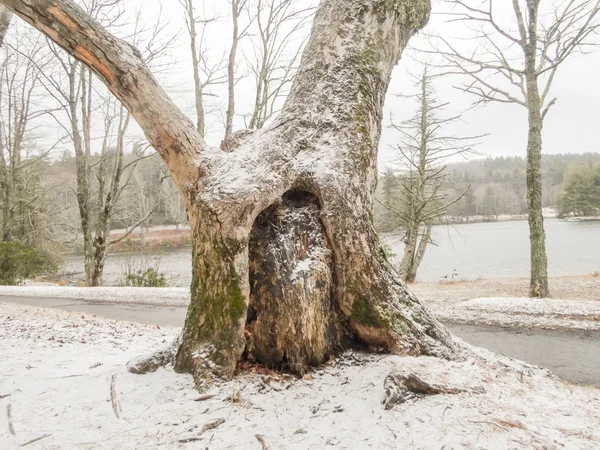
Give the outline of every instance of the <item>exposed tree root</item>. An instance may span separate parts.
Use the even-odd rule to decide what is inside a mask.
[[[383,401],[386,410],[390,410],[395,406],[411,400],[433,395],[452,394],[467,392],[467,389],[455,387],[451,387],[444,385],[443,380],[435,380],[436,382],[429,382],[424,380],[418,375],[414,373],[404,371],[401,369],[396,369],[387,376],[384,382],[385,397]],[[471,391],[478,393],[484,392],[482,388],[476,388]]]
[[[136,374],[143,374],[155,372],[160,368],[174,363],[176,354],[181,344],[182,338],[180,334],[173,342],[164,348],[155,352],[134,358],[127,363],[127,368],[129,372]]]

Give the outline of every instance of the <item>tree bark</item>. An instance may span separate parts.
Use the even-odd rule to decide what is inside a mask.
[[[410,233],[410,237],[406,242],[403,259],[401,265],[400,273],[404,281],[408,283],[414,283],[416,280],[417,272],[424,257],[427,247],[431,240],[431,234],[432,224],[429,222],[424,225],[424,230],[420,240],[418,240],[418,231]]]
[[[132,113],[167,164],[187,203],[188,216],[193,232],[193,258],[191,300],[174,369],[192,373],[200,389],[214,376],[231,377],[243,355],[252,352],[271,366],[300,371],[354,341],[406,355],[456,356],[460,350],[447,331],[429,314],[401,281],[381,248],[370,217],[377,178],[376,164],[384,101],[391,73],[410,37],[426,23],[430,9],[429,0],[323,0],[315,16],[313,30],[289,96],[279,117],[268,127],[250,135],[229,153],[207,148],[191,122],[169,100],[141,62],[137,53],[81,14],[81,10],[69,0],[1,0],[6,5],[92,67]],[[304,282],[293,286],[290,268],[298,268],[311,250],[320,250],[323,259],[312,259]],[[260,280],[269,265],[282,263],[282,270],[268,270],[269,279]],[[281,305],[273,305],[276,290],[285,291]],[[299,200],[305,214],[289,218]],[[265,342],[267,330],[275,333],[274,347]],[[297,315],[316,326],[303,326]],[[268,224],[282,222],[280,230]],[[298,331],[292,343],[290,330]]]
[[[529,127],[528,135],[526,176],[527,186],[528,220],[530,232],[530,268],[531,272],[529,296],[534,297],[544,298],[550,296],[547,272],[548,265],[546,252],[542,197],[543,188],[541,171],[542,153],[542,130],[543,126],[542,103],[538,83],[538,77],[536,65],[537,41],[537,21],[539,2],[528,3],[529,15],[528,32],[529,40],[525,48],[525,73],[527,92],[528,123]]]
[[[545,243],[546,239],[543,214],[541,165],[542,157],[542,123],[540,102],[537,90],[537,82],[528,83],[529,113],[529,125],[527,155],[527,166],[526,170],[527,188],[528,220],[530,232],[530,243],[531,247],[530,258],[531,277],[529,296],[544,298],[550,296],[547,272],[548,263]]]

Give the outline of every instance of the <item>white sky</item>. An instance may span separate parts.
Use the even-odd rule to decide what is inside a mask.
[[[600,86],[597,75],[600,70],[600,51],[590,55],[573,57],[560,69],[553,88],[553,97],[558,97],[558,101],[547,117],[544,130],[544,153],[600,152],[599,122]],[[463,122],[454,126],[450,131],[457,135],[477,135],[489,133],[483,140],[477,151],[484,156],[525,155],[527,131],[527,117],[525,109],[517,105],[490,104],[467,112],[463,117]],[[174,34],[180,32],[180,38],[171,51],[174,64],[170,72],[159,75],[168,91],[182,108],[194,119],[193,85],[187,31],[185,27],[183,8],[177,0],[162,0],[162,13],[169,22],[168,31]],[[388,95],[384,126],[388,123],[390,114],[401,120],[414,113],[414,106],[410,100],[396,98],[395,94],[408,94],[414,90],[414,82],[408,74],[420,72],[420,65],[406,54],[395,71]],[[229,6],[225,0],[204,0],[208,12],[213,10],[222,16],[221,20],[207,30],[210,57],[218,58],[227,50],[230,42],[231,27],[228,16]],[[438,96],[441,101],[452,103],[447,113],[451,114],[469,109],[472,98],[451,87],[460,81],[453,77],[438,82]],[[252,80],[248,77],[239,83],[237,91],[237,113],[249,113],[254,93]],[[161,9],[161,0],[125,0],[126,7],[133,9],[142,5],[144,15],[151,20],[156,17]],[[393,155],[390,146],[395,142],[396,136],[384,128],[380,151],[380,167],[384,168]],[[224,132],[219,117],[215,115],[207,118],[210,126],[207,141],[212,145],[218,145]],[[218,86],[210,89],[218,97],[208,97],[206,101],[222,111],[226,109],[225,86]],[[426,31],[443,31],[449,28],[435,12],[440,10],[439,5],[434,5],[434,15]],[[298,9],[318,0],[296,0]],[[239,57],[250,53],[249,43],[244,43]],[[422,37],[415,37],[411,44],[418,47],[423,45]],[[242,117],[236,117],[235,128],[244,128]],[[499,9],[510,8],[509,0],[501,0]],[[202,0],[195,0],[197,7],[201,8]]]

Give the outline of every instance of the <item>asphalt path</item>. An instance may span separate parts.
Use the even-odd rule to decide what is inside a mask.
[[[461,325],[446,323],[451,332],[473,345],[486,348],[505,355],[547,368],[560,377],[570,382],[600,388],[600,332],[594,331],[529,329],[521,328],[507,328],[473,325]],[[112,319],[167,326],[183,326],[187,308],[183,307],[154,306],[146,305],[36,297],[22,297],[0,296],[0,301],[92,314]]]

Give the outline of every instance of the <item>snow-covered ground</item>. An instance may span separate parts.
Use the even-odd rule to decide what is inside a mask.
[[[600,391],[565,384],[546,371],[478,349],[464,362],[448,362],[432,358],[406,358],[377,355],[347,354],[301,380],[262,370],[250,370],[233,381],[214,387],[207,399],[194,390],[191,377],[175,373],[169,367],[144,376],[126,373],[124,364],[132,357],[168,343],[180,330],[111,321],[73,313],[0,303],[0,449],[12,449],[28,443],[27,449],[140,449],[169,448],[252,449],[389,448],[427,449],[438,448],[501,449],[600,449]],[[384,379],[393,370],[414,373],[427,382],[445,387],[448,393],[412,399],[389,410],[383,409]]]
[[[558,329],[600,330],[600,301],[588,301],[494,297],[462,301],[425,301],[425,305],[441,320],[457,323],[467,323],[493,325],[508,327],[520,326]],[[59,298],[84,300],[96,302],[111,302],[176,307],[186,307],[189,303],[189,290],[185,288],[140,288],[108,287],[90,288],[47,286],[24,286],[16,287],[0,286],[0,302],[3,296],[13,296]]]
[[[158,306],[188,306],[190,299],[188,288],[147,288],[125,287],[99,287],[93,288],[79,287],[45,286],[36,284],[27,286],[0,286],[0,302],[3,296],[11,296],[73,299],[100,302],[113,302],[133,304],[142,304]]]
[[[582,301],[551,299],[509,298],[484,298],[458,302],[425,302],[426,306],[430,309],[439,320],[457,323],[495,325],[505,327],[533,327],[555,329],[600,330],[600,301]]]

